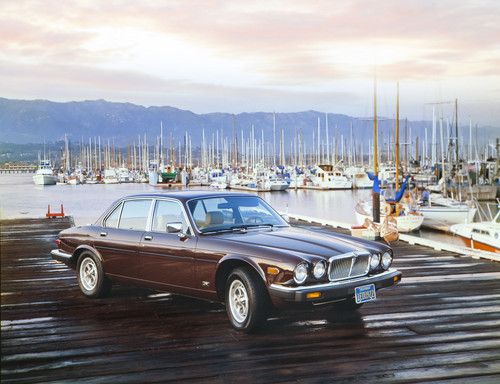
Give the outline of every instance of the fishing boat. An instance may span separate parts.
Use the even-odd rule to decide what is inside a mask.
[[[35,185],[54,185],[57,183],[58,179],[57,175],[54,175],[52,167],[50,160],[43,159],[39,161],[38,169],[33,177],[33,181]]]
[[[495,217],[491,221],[487,221],[464,224],[455,224],[450,227],[450,232],[459,237],[460,237],[466,246],[472,248],[491,252],[500,253],[500,211],[498,211]]]
[[[318,187],[324,189],[336,190],[347,189],[352,189],[352,182],[337,169],[336,169],[331,165],[318,165],[313,171],[310,177],[314,187]]]

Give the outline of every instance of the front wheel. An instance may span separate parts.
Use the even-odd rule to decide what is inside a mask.
[[[80,256],[77,267],[79,287],[85,296],[93,298],[101,297],[107,295],[111,288],[111,283],[105,275],[101,262],[95,255],[89,252],[85,252]]]
[[[263,283],[259,278],[256,273],[247,268],[237,268],[230,274],[226,284],[225,301],[227,313],[232,326],[239,331],[250,332],[258,327],[266,320],[268,304],[267,296],[267,292]]]

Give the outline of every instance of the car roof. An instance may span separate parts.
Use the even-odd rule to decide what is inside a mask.
[[[197,190],[175,190],[177,191],[155,193],[151,193],[128,195],[123,197],[123,199],[152,197],[153,198],[161,198],[161,197],[177,199],[183,202],[193,199],[200,198],[214,197],[235,196],[241,196],[245,197],[250,196],[259,197],[255,195],[250,193],[245,193],[217,191]]]

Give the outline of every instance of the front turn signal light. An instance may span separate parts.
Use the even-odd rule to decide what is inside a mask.
[[[275,267],[267,267],[267,274],[270,275],[274,275],[272,276],[278,275],[280,271],[279,272],[279,268]]]
[[[311,299],[320,298],[321,296],[321,292],[310,292],[312,293],[307,293],[306,297],[308,298],[306,299]]]

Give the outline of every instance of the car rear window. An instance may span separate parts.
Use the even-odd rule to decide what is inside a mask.
[[[119,224],[118,228],[122,229],[139,230],[146,230],[147,221],[152,200],[150,199],[142,199],[140,200],[131,200],[123,202],[123,207]]]

